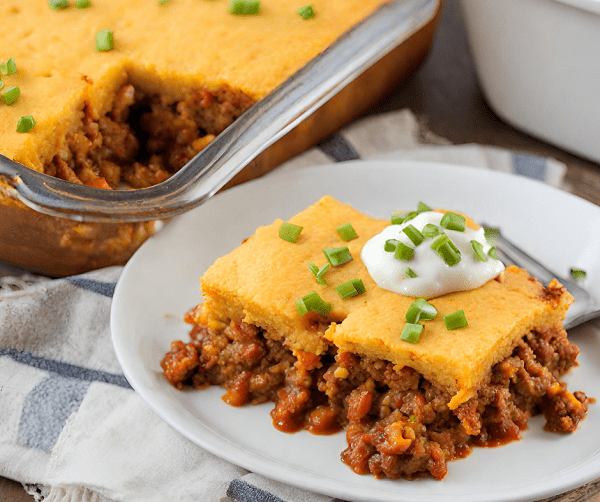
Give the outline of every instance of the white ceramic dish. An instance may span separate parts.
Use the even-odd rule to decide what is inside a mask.
[[[481,87],[492,109],[508,123],[535,136],[593,160],[600,161],[600,143],[597,138],[600,127],[600,44],[600,0],[462,0],[465,23],[472,52]]]
[[[587,283],[595,284],[594,295],[600,299],[600,259],[586,250],[600,247],[600,232],[589,228],[600,223],[600,207],[535,181],[495,172],[429,163],[360,161],[272,175],[226,191],[197,209],[170,222],[159,234],[144,245],[127,265],[116,288],[111,317],[114,346],[126,376],[134,388],[165,421],[200,446],[236,464],[279,481],[347,500],[393,501],[515,501],[536,500],[572,489],[600,476],[600,411],[594,405],[579,431],[570,435],[555,435],[542,431],[543,420],[533,419],[522,440],[496,449],[476,449],[468,458],[451,463],[447,477],[441,483],[428,478],[412,482],[374,479],[370,476],[357,476],[338,458],[345,445],[345,435],[314,436],[304,431],[290,435],[279,432],[271,425],[270,404],[233,408],[221,401],[222,389],[214,388],[203,391],[177,391],[163,379],[159,363],[173,339],[187,339],[187,326],[180,320],[186,310],[200,301],[198,278],[215,259],[238,246],[259,225],[271,223],[276,217],[287,219],[327,193],[373,216],[387,218],[393,209],[413,209],[421,199],[430,205],[464,211],[477,220],[499,225],[509,237],[561,273],[575,265],[588,271]],[[600,352],[600,339],[591,328],[582,325],[571,333],[582,349],[579,365],[568,378],[569,388],[582,390],[592,396],[600,396],[600,368],[595,360]]]

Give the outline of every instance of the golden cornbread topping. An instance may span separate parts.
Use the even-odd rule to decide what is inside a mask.
[[[487,243],[484,229],[460,214],[446,211],[433,211],[423,203],[419,203],[419,211],[393,214],[392,224],[366,242],[360,253],[361,260],[378,287],[407,296],[420,297],[411,304],[405,316],[406,323],[402,329],[401,340],[417,343],[424,327],[423,321],[436,319],[437,311],[434,306],[424,300],[452,292],[476,289],[496,277],[504,270],[504,265],[498,258],[494,247]],[[354,259],[347,246],[322,249],[328,262],[319,267],[314,263],[309,263],[308,267],[319,285],[327,286],[326,275],[330,267],[342,266]],[[332,309],[332,304],[323,300],[317,291],[313,291],[296,300],[296,309],[302,317],[312,311],[325,318]],[[358,277],[334,286],[341,299],[349,298],[365,293],[366,289],[362,280]],[[279,228],[279,238],[295,244],[305,227],[284,221]],[[468,323],[463,308],[446,314],[443,318],[446,328],[450,330],[466,327]],[[337,232],[345,242],[359,238],[350,221],[337,227]]]
[[[545,301],[543,285],[530,281],[527,272],[510,267],[497,278],[476,289],[451,293],[429,300],[438,313],[433,320],[424,321],[425,327],[417,343],[403,340],[400,334],[407,323],[406,314],[416,298],[389,291],[378,286],[361,259],[361,251],[367,242],[389,225],[389,220],[371,218],[328,196],[285,222],[303,228],[294,243],[280,238],[281,220],[261,228],[229,255],[219,258],[202,277],[202,287],[205,299],[204,308],[210,317],[221,319],[234,319],[270,328],[290,349],[322,354],[328,350],[326,340],[341,349],[391,361],[399,366],[410,366],[451,391],[456,397],[453,407],[467,400],[492,364],[505,356],[522,333],[539,324],[559,322],[572,301],[571,295],[562,288],[553,302]],[[312,263],[320,269],[327,261],[325,250],[345,250],[340,255],[343,263],[331,266],[320,277],[326,285],[319,283],[308,266]],[[342,299],[334,287],[356,279],[361,279],[365,290],[362,294]],[[314,293],[319,297],[315,305],[325,305],[325,310],[299,315],[298,300]],[[460,329],[448,330],[443,318],[460,310],[464,312],[469,325]],[[336,229],[350,221],[358,237],[345,242]],[[304,301],[310,306],[315,298]]]

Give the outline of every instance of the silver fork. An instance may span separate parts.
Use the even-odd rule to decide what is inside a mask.
[[[567,312],[564,324],[565,329],[570,329],[589,320],[600,317],[600,306],[591,296],[586,290],[581,287],[573,280],[558,276],[505,238],[499,232],[494,234],[493,240],[497,250],[499,258],[506,264],[513,264],[528,271],[530,275],[535,277],[546,286],[555,277],[574,297],[575,301]]]

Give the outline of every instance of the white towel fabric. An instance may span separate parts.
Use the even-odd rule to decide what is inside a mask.
[[[31,276],[6,265],[0,267],[0,317],[0,475],[20,481],[35,498],[47,502],[175,501],[237,502],[327,502],[332,498],[281,484],[233,465],[203,450],[180,435],[158,418],[131,388],[122,373],[112,348],[109,326],[111,298],[122,268],[114,267],[59,280]],[[477,145],[454,146],[427,131],[408,110],[361,119],[279,169],[301,169],[306,166],[360,158],[375,157],[442,162],[504,171],[539,179],[561,188],[565,170],[564,165],[552,159]]]

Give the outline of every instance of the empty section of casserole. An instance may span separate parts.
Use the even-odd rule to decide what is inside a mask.
[[[263,2],[258,15],[242,16],[230,14],[226,0],[206,2],[183,0],[165,3],[140,0],[96,0],[81,10],[73,5],[54,11],[47,2],[7,0],[0,7],[0,15],[12,29],[0,32],[0,46],[11,52],[0,54],[0,61],[14,56],[17,72],[3,77],[5,86],[19,86],[21,94],[16,102],[0,109],[0,153],[33,169],[74,182],[105,188],[116,188],[123,180],[130,187],[141,188],[159,183],[175,172],[251,105],[263,98],[347,31],[382,5],[384,0],[331,0],[314,6],[317,15],[307,21],[297,14],[298,5],[290,0]],[[108,51],[96,51],[95,36],[100,30],[112,30],[115,48]],[[36,126],[26,134],[15,131],[19,117],[33,115]]]

